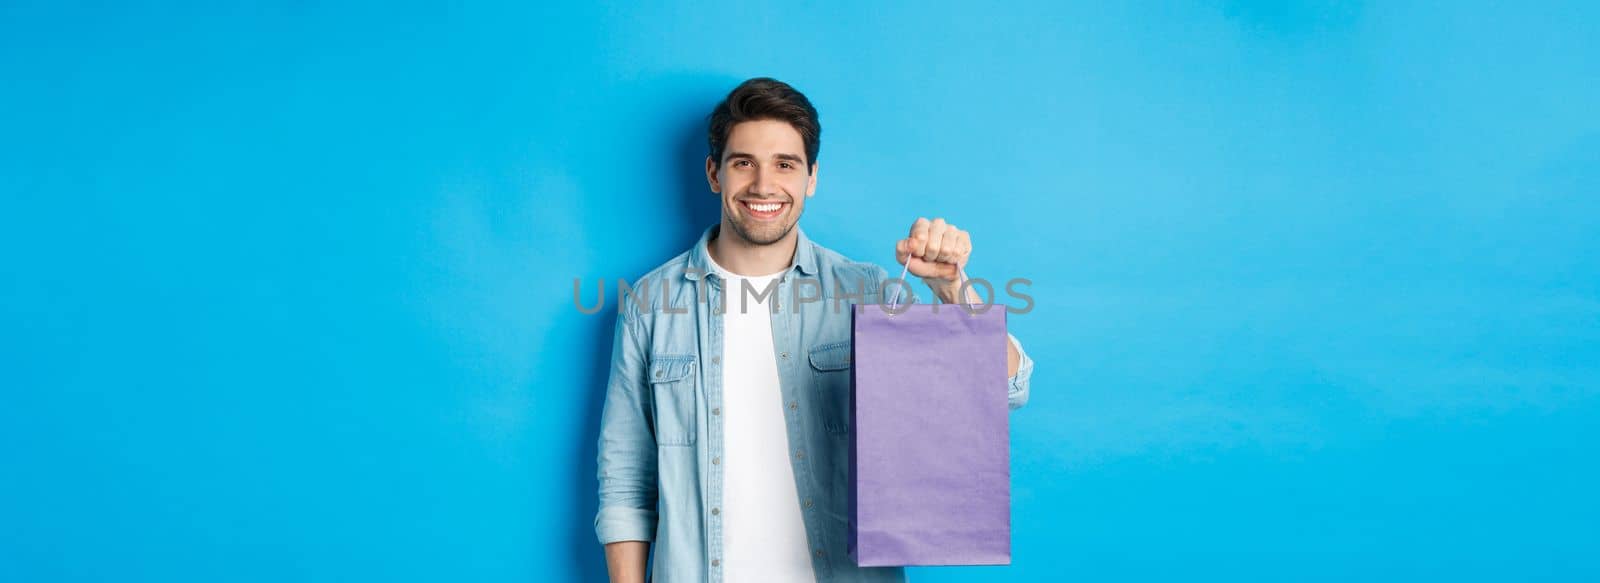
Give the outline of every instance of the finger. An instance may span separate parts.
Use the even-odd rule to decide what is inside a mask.
[[[943,263],[955,264],[958,258],[961,249],[960,234],[960,230],[950,229],[945,232],[942,238],[940,248],[940,253],[936,261]]]
[[[909,270],[913,273],[917,273],[925,271],[925,266],[929,264],[928,260],[917,256],[914,251],[918,244],[908,239],[906,239],[897,244],[896,261],[903,265],[909,265]]]
[[[923,253],[918,256],[926,261],[937,261],[937,258],[943,250],[944,236],[948,230],[948,226],[942,218],[936,218],[930,225],[928,233],[928,241]]]
[[[960,240],[958,246],[960,250],[957,265],[962,268],[970,261],[972,250],[972,246],[970,233],[965,231],[960,231]]]
[[[929,253],[922,258],[931,262],[939,262],[942,256],[947,250],[946,230],[940,230],[935,236],[930,229],[930,238]]]
[[[955,271],[955,266],[947,263],[939,263],[933,262],[923,259],[913,259],[919,262],[916,267],[920,267],[922,272],[919,277],[931,279],[953,279]]]
[[[957,230],[952,244],[951,263],[955,264],[959,266],[964,264],[970,249],[970,240],[966,231]]]
[[[949,225],[942,238],[940,248],[940,254],[937,260],[943,263],[948,263],[955,264],[962,249],[961,244],[961,237],[962,231],[953,225]]]
[[[914,256],[921,256],[928,239],[928,232],[931,226],[931,222],[924,218],[919,217],[913,224],[909,234],[910,244],[908,251]]]
[[[909,238],[916,239],[920,237],[925,239],[928,231],[932,224],[927,218],[919,217],[913,224],[908,235]]]

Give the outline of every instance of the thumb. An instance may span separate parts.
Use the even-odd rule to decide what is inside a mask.
[[[910,251],[911,247],[909,239],[902,239],[896,242],[896,248],[895,252],[896,262],[905,265],[911,257]]]

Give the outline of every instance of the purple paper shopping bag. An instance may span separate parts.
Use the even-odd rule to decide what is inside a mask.
[[[1005,307],[912,304],[893,307],[865,304],[853,310],[850,554],[859,566],[964,565],[1009,565],[1010,559],[1009,420]]]

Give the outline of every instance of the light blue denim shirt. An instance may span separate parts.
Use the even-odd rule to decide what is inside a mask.
[[[635,281],[633,298],[620,298],[612,361],[601,420],[598,450],[599,507],[594,526],[600,542],[653,541],[653,579],[659,583],[721,582],[723,471],[722,370],[724,297],[737,303],[739,290],[724,291],[706,248],[719,227],[712,226],[694,247]],[[878,304],[887,271],[873,264],[855,262],[811,242],[802,231],[791,267],[779,277],[771,323],[783,401],[788,404],[787,427],[791,461],[814,569],[819,581],[864,582],[905,581],[902,568],[860,568],[847,555],[850,315],[851,304]],[[1032,362],[1024,352],[1017,374],[1009,380],[1009,405],[1014,410],[1027,402]]]

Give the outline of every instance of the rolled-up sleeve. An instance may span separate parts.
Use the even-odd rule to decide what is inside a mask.
[[[657,521],[657,452],[653,434],[651,394],[644,380],[647,362],[646,343],[637,317],[625,305],[618,314],[610,373],[601,417],[597,459],[599,508],[595,520],[595,530],[601,545],[622,541],[653,541]]]
[[[1020,357],[1017,373],[1009,378],[1008,403],[1011,410],[1018,409],[1027,403],[1030,395],[1030,384],[1033,362],[1018,340],[1008,333],[1008,339],[1017,350]]]

